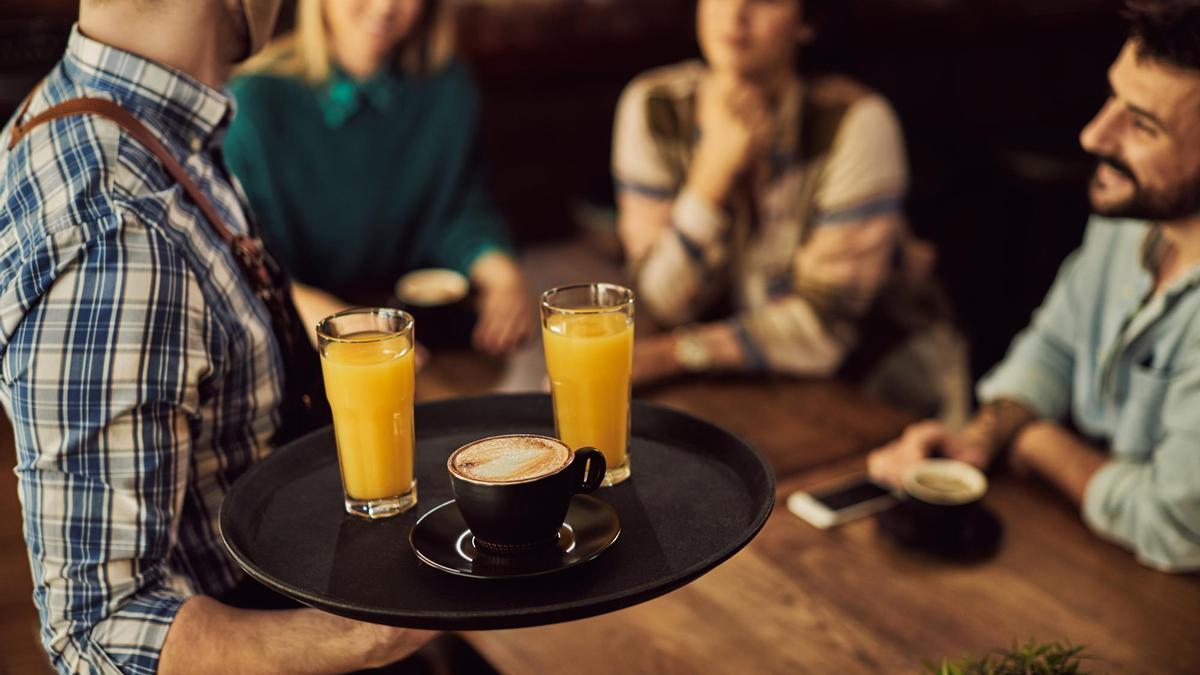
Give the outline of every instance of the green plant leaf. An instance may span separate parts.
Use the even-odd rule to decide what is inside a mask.
[[[1032,637],[1024,644],[1014,640],[1008,649],[998,648],[978,658],[964,656],[956,660],[942,658],[940,665],[927,660],[923,662],[927,671],[935,675],[1087,675],[1088,671],[1083,669],[1083,661],[1092,659],[1085,652],[1085,646],[1052,642],[1040,643]]]

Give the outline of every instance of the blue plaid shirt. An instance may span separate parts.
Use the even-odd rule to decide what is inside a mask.
[[[44,644],[60,672],[154,672],[166,633],[181,603],[192,594],[220,594],[235,585],[241,574],[219,545],[218,509],[232,481],[269,451],[282,390],[280,356],[265,309],[242,278],[232,256],[193,203],[153,156],[112,122],[93,116],[74,116],[42,125],[8,152],[9,121],[0,150],[0,399],[15,428],[20,496]],[[221,163],[219,149],[233,109],[228,97],[181,73],[86,38],[75,29],[65,55],[32,97],[29,116],[68,99],[85,96],[113,99],[146,124],[186,168],[234,231],[248,228],[244,203]]]

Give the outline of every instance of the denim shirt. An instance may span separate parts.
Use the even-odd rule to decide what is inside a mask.
[[[1200,265],[1192,267],[1163,292],[1154,297],[1154,273],[1164,246],[1160,234],[1149,223],[1092,217],[1082,246],[1064,262],[1050,291],[1028,327],[1015,340],[1004,360],[979,384],[980,401],[1010,398],[1026,403],[1042,418],[1063,420],[1069,417],[1084,435],[1107,443],[1112,458],[1091,478],[1084,497],[1083,518],[1100,535],[1133,550],[1142,563],[1164,570],[1179,571],[1200,568],[1200,279]]]

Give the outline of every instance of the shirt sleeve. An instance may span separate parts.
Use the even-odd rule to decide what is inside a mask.
[[[749,366],[804,376],[827,376],[835,373],[858,341],[856,322],[867,310],[889,276],[903,229],[903,199],[907,186],[907,163],[902,133],[894,112],[883,98],[871,94],[851,105],[840,125],[817,192],[815,220],[809,234],[794,255],[790,279],[779,280],[786,291],[763,306],[745,312],[735,321]]]
[[[166,634],[180,605],[194,592],[188,580],[172,571],[168,561],[175,542],[189,471],[193,420],[197,419],[200,381],[212,368],[206,348],[209,322],[197,281],[182,257],[164,236],[126,216],[113,221],[67,264],[14,331],[3,360],[4,399],[16,434],[18,480],[43,641],[55,668],[62,673],[154,673]]]
[[[672,200],[680,188],[662,157],[650,130],[647,103],[651,85],[649,81],[638,79],[628,85],[619,99],[614,120],[612,159],[612,171],[617,190],[628,190],[657,199]]]
[[[848,109],[835,137],[822,182],[814,197],[817,210],[817,225],[861,220],[877,213],[899,210],[908,185],[907,158],[902,130],[898,119],[887,101],[878,95],[869,95],[857,101]]]
[[[977,389],[978,400],[985,402],[1006,398],[1021,402],[1043,419],[1062,420],[1070,410],[1075,354],[1072,342],[1077,319],[1075,310],[1081,306],[1074,292],[1080,261],[1084,254],[1082,247],[1064,261],[1042,305],[1037,309],[1029,326],[1016,337],[1004,359],[982,379]]]
[[[480,106],[479,94],[465,67],[458,63],[453,63],[447,72],[462,107],[466,112],[461,133],[465,139],[454,156],[447,157],[447,180],[451,187],[447,194],[448,217],[437,234],[431,254],[435,263],[468,274],[473,263],[486,252],[497,250],[509,254],[513,254],[513,247],[506,224],[494,205],[488,184],[487,170],[479,140]]]
[[[649,98],[655,85],[654,78],[640,78],[631,83],[622,94],[617,107],[613,134],[612,167],[616,189],[670,204],[670,227],[639,260],[632,261],[634,283],[640,303],[663,326],[679,326],[695,320],[717,297],[725,280],[730,216],[724,210],[678,185],[650,129],[649,116]]]
[[[1086,488],[1083,506],[1083,519],[1098,534],[1132,550],[1143,564],[1165,571],[1190,571],[1200,569],[1200,414],[1200,358],[1194,358],[1176,374],[1141,373],[1142,377],[1161,379],[1162,397],[1150,396],[1143,401],[1144,405],[1160,405],[1164,432],[1145,461],[1118,455],[1095,474]],[[1200,341],[1193,341],[1183,348],[1191,355],[1200,355]]]

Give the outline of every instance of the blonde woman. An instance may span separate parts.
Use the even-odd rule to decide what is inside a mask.
[[[451,4],[445,0],[299,0],[296,32],[279,40],[246,67],[230,86],[240,106],[226,143],[228,165],[239,178],[272,248],[297,281],[295,296],[306,321],[356,303],[379,302],[402,274],[415,268],[433,266],[455,268],[469,277],[479,292],[479,319],[472,339],[476,348],[489,353],[507,352],[531,332],[532,311],[505,226],[491,202],[477,143],[479,99],[466,68],[453,57]]]

